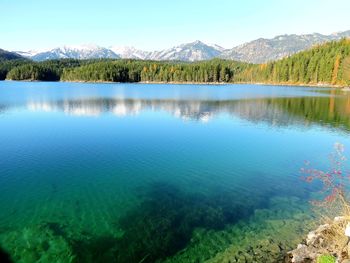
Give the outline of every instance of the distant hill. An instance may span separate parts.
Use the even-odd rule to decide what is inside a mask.
[[[219,56],[222,58],[236,60],[253,63],[265,63],[271,61],[280,59],[310,48],[317,44],[321,44],[327,42],[342,39],[340,38],[350,37],[350,30],[344,32],[327,35],[318,34],[318,33],[303,35],[283,35],[270,39],[261,38],[244,44],[225,51]]]
[[[0,61],[9,60],[19,59],[23,59],[23,57],[16,53],[7,51],[2,49],[0,49]]]

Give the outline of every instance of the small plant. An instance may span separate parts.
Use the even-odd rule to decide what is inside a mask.
[[[322,186],[320,193],[321,199],[310,201],[315,205],[319,207],[323,207],[327,208],[327,211],[337,213],[332,216],[337,216],[341,214],[344,216],[350,216],[350,204],[346,190],[349,185],[350,181],[350,173],[344,171],[344,165],[346,161],[346,157],[344,155],[344,146],[339,143],[334,143],[334,152],[330,155],[330,159],[331,165],[329,171],[324,171],[312,168],[311,169],[310,162],[305,162],[305,167],[300,170],[305,175],[301,178],[309,183],[316,181],[321,182]],[[341,209],[343,211],[334,211],[334,208]]]
[[[317,263],[334,263],[336,262],[336,258],[334,256],[327,254],[329,255],[322,255],[317,258]]]
[[[330,167],[328,171],[324,171],[317,169],[311,168],[310,162],[305,162],[305,167],[300,170],[303,174],[303,180],[309,183],[314,182],[320,183],[321,189],[317,198],[311,202],[321,215],[321,217],[327,224],[324,226],[328,226],[327,230],[322,233],[323,244],[327,246],[328,250],[334,252],[337,256],[338,259],[349,256],[345,249],[349,242],[349,231],[346,227],[350,220],[350,201],[349,197],[350,173],[344,170],[346,159],[344,155],[344,146],[339,143],[335,143],[334,150],[330,155]],[[317,258],[317,263],[336,262],[336,259],[333,255],[325,254]]]

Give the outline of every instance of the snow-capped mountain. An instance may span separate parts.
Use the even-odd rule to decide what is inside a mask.
[[[140,59],[159,60],[169,60],[192,61],[197,61],[211,59],[221,54],[225,49],[219,46],[214,44],[212,45],[206,44],[200,41],[196,41],[194,42],[180,45],[172,48],[159,51],[155,51],[151,52],[145,51],[140,50],[133,47],[119,47],[115,46],[109,48],[117,54],[122,58]]]
[[[318,33],[302,35],[282,35],[269,39],[262,38],[240,45],[229,50],[224,51],[220,56],[222,58],[254,63],[264,63],[270,61],[279,59],[310,48],[315,45],[334,40],[339,40],[345,37],[350,37],[350,30],[347,31],[336,33],[329,35],[323,35]]]
[[[155,51],[150,53],[147,59],[156,60],[171,60],[190,61],[194,61],[207,60],[219,56],[224,49],[222,47],[215,45],[208,45],[202,42],[197,40],[197,41],[190,43],[184,44],[168,49],[160,51]]]
[[[281,35],[270,39],[262,38],[237,46],[231,49],[226,49],[214,44],[206,44],[200,41],[179,45],[165,50],[149,52],[137,49],[133,47],[112,46],[108,48],[101,47],[94,45],[70,46],[66,46],[45,51],[14,52],[20,55],[38,61],[51,59],[70,58],[81,59],[104,58],[125,58],[147,60],[166,60],[195,61],[208,60],[216,57],[253,63],[265,63],[269,61],[276,60],[310,48],[315,45],[334,40],[338,40],[345,37],[350,37],[350,30],[329,35],[323,35],[318,33],[302,35]]]
[[[32,58],[33,56],[46,51],[40,50],[42,51],[34,50],[30,50],[28,51],[13,51],[16,53],[24,57],[28,58]]]
[[[133,47],[125,46],[111,46],[109,49],[113,51],[114,53],[118,55],[122,58],[129,59],[141,59],[141,60],[145,59],[149,56],[150,52],[140,50]]]
[[[220,46],[216,44],[205,44],[208,46],[212,47],[217,50],[221,52],[225,51],[226,49],[221,46]]]
[[[32,59],[36,61],[40,61],[52,59],[72,58],[75,59],[85,59],[108,58],[112,58],[116,59],[120,57],[111,50],[106,48],[95,45],[82,45],[80,46],[65,46],[56,48],[45,52],[41,52],[31,56],[31,60]]]

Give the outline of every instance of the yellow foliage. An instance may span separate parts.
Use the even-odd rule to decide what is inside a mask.
[[[350,56],[349,56],[345,58],[342,63],[343,79],[343,80],[348,81],[350,81]]]
[[[336,84],[337,80],[338,73],[340,64],[340,55],[338,55],[334,63],[332,78],[332,84]]]
[[[267,65],[266,62],[265,64],[261,64],[260,67],[260,69],[261,71],[266,69]]]

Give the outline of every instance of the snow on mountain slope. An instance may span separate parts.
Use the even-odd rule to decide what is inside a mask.
[[[160,51],[155,51],[150,54],[146,59],[159,60],[170,60],[191,61],[195,61],[206,60],[211,59],[220,55],[223,48],[216,46],[211,46],[197,40],[197,41],[190,43],[184,44],[168,49]]]
[[[52,59],[72,58],[75,59],[85,59],[108,58],[112,58],[116,59],[120,57],[111,50],[106,48],[100,47],[96,45],[83,45],[79,46],[65,46],[56,48],[48,51],[35,54],[31,58],[36,61],[40,61]]]
[[[308,49],[317,44],[319,44],[334,40],[339,40],[344,37],[350,37],[350,31],[346,31],[344,32],[336,33],[329,35],[324,35],[316,33],[304,35],[282,35],[269,39],[262,38],[237,46],[232,49],[224,51],[220,56],[222,58],[254,63],[265,63],[269,61],[277,60],[304,50]]]
[[[118,55],[122,58],[129,59],[141,59],[141,60],[145,59],[149,56],[150,52],[140,50],[133,47],[125,46],[112,46],[108,48],[114,52],[114,53]]]
[[[112,46],[108,48],[100,47],[95,45],[65,46],[42,52],[34,51],[22,52],[20,51],[14,52],[20,55],[37,61],[41,61],[51,59],[70,58],[79,59],[106,58],[111,58],[115,59],[119,58],[149,60],[163,60],[194,61],[208,60],[216,57],[253,63],[265,63],[269,61],[276,60],[310,48],[315,45],[334,40],[338,40],[345,37],[350,37],[350,30],[327,35],[324,35],[316,33],[303,35],[282,35],[269,39],[263,38],[257,39],[229,49],[225,49],[215,44],[206,44],[200,41],[183,44],[164,50],[150,52],[126,46]]]

